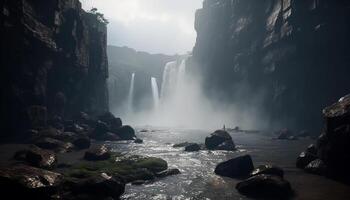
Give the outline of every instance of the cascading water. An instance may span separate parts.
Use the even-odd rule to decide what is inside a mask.
[[[127,102],[127,108],[128,110],[126,111],[130,112],[128,113],[133,112],[133,104],[134,90],[135,74],[136,73],[132,73],[131,77],[129,90]]]
[[[157,110],[159,106],[159,90],[157,82],[157,79],[153,77],[151,79],[152,92],[154,105],[155,110]]]
[[[163,76],[161,88],[160,98],[163,103],[167,97],[168,99],[171,93],[174,88],[173,87],[177,77],[176,75],[177,61],[171,61],[173,62],[168,62],[165,66],[163,73]]]

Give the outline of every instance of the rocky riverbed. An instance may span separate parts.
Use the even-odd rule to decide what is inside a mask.
[[[122,151],[131,154],[140,154],[162,158],[167,161],[169,166],[180,170],[182,174],[161,179],[156,182],[150,182],[140,186],[128,184],[122,199],[251,199],[239,193],[235,188],[237,184],[242,179],[235,179],[219,176],[214,173],[215,167],[219,163],[238,156],[243,155],[250,154],[256,167],[260,165],[269,164],[278,166],[284,170],[284,178],[290,182],[294,194],[289,198],[294,199],[309,199],[313,200],[326,199],[346,199],[350,198],[348,191],[350,187],[344,184],[316,175],[309,174],[296,167],[296,160],[301,150],[306,148],[315,140],[308,138],[293,140],[278,140],[272,139],[274,135],[255,133],[235,132],[230,134],[235,142],[238,151],[218,151],[202,150],[194,152],[186,152],[184,148],[174,148],[173,144],[189,141],[199,143],[204,143],[205,138],[210,134],[211,130],[192,130],[184,129],[154,128],[148,128],[150,131],[137,131],[136,135],[144,140],[144,144],[137,144],[130,142],[118,142],[110,143],[111,148],[117,151]],[[140,126],[138,130],[148,129]]]

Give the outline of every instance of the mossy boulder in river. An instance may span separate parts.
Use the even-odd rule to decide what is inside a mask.
[[[127,182],[131,182],[137,180],[150,180],[155,178],[156,173],[160,172],[168,168],[167,162],[162,159],[158,158],[141,156],[134,155],[130,156],[122,156],[114,153],[109,160],[91,162],[87,161],[84,161],[75,165],[67,170],[66,176],[74,178],[85,178],[93,176],[98,174],[105,173],[111,176],[119,177],[123,179]]]

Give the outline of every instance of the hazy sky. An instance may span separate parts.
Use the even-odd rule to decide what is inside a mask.
[[[152,53],[164,53],[168,54],[183,53],[191,51],[194,45],[196,37],[196,33],[194,29],[194,20],[195,10],[202,7],[202,0],[81,0],[84,9],[88,9],[95,7],[104,14],[109,21],[108,30],[108,44],[120,46],[127,46],[135,49]]]

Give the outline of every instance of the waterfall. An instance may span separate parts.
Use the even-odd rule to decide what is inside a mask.
[[[134,90],[135,74],[136,73],[132,73],[130,83],[129,91],[128,95],[127,104],[128,112],[132,112],[133,110],[133,104]]]
[[[182,98],[181,91],[184,89],[186,73],[186,60],[188,59],[183,59],[179,66],[177,61],[168,62],[165,66],[163,73],[163,79],[161,89],[161,94],[160,99],[163,105],[166,102],[170,99],[175,99],[177,100]]]
[[[165,98],[170,95],[170,92],[171,88],[174,84],[173,83],[177,80],[173,79],[175,78],[174,74],[176,73],[177,61],[174,61],[166,63],[163,73],[163,77],[162,81],[160,97],[161,101],[164,101]]]
[[[159,91],[157,81],[157,79],[153,77],[151,79],[152,92],[154,105],[155,110],[157,110],[159,106]]]

